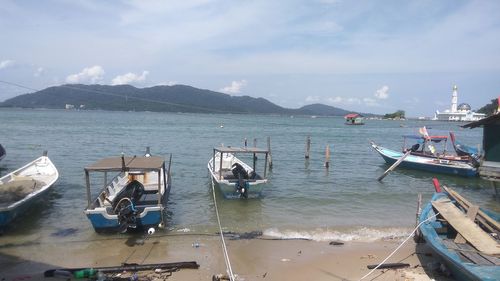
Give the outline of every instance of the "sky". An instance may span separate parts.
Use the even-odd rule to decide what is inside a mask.
[[[76,0],[0,0],[0,101],[19,95],[53,86],[73,83],[114,85],[129,84],[140,88],[162,85],[182,84],[238,96],[245,95],[264,98],[283,107],[296,108],[309,104],[322,103],[352,111],[381,114],[404,110],[409,117],[432,116],[436,110],[442,111],[450,107],[453,86],[458,85],[458,103],[469,103],[473,109],[479,109],[500,95],[500,1],[434,0],[401,1],[293,0],[190,0],[172,1],[132,0],[128,1]]]

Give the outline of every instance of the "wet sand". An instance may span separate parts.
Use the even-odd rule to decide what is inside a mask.
[[[160,235],[148,237],[104,236],[96,241],[80,241],[69,238],[59,242],[46,242],[35,239],[4,244],[0,245],[0,280],[56,280],[52,278],[43,278],[43,271],[56,268],[117,266],[124,262],[140,264],[195,261],[200,265],[199,269],[183,269],[172,273],[167,280],[212,280],[212,275],[226,274],[226,269],[219,235]],[[328,241],[320,242],[300,240],[268,240],[264,238],[253,239],[227,240],[227,246],[233,271],[240,280],[358,280],[370,271],[366,266],[379,263],[399,245],[402,241],[348,242],[342,245],[330,245]],[[400,262],[410,264],[408,268],[377,270],[363,280],[447,280],[436,269],[436,261],[427,248],[410,240],[387,262],[392,263]],[[148,280],[163,279],[166,275],[147,273]]]

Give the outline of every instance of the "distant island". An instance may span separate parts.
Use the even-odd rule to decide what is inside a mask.
[[[296,109],[283,108],[263,98],[255,98],[248,96],[233,96],[226,94],[197,88],[185,85],[157,86],[146,88],[138,88],[128,85],[118,85],[114,86],[104,85],[96,85],[71,84],[51,87],[37,92],[17,96],[0,103],[0,107],[66,109],[106,110],[115,111],[143,111],[166,112],[209,113],[230,113],[234,114],[241,113],[321,116],[343,116],[352,112],[343,109],[321,104],[312,104]],[[365,115],[374,115],[363,113]]]

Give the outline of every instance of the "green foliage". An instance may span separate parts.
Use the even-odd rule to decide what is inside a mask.
[[[401,110],[399,110],[393,113],[389,113],[384,115],[384,118],[387,119],[401,119],[405,118],[405,111]]]
[[[491,115],[497,110],[498,106],[498,99],[492,99],[490,104],[488,104],[480,108],[477,112],[486,114],[487,116]]]

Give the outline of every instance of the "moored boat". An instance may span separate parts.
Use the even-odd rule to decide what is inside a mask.
[[[419,217],[419,227],[420,235],[428,245],[440,258],[456,280],[483,280],[488,281],[499,280],[500,274],[500,214],[482,209],[468,201],[455,191],[450,188],[444,187],[445,191],[441,191],[440,187],[436,185],[436,192],[429,203],[425,205]]]
[[[463,162],[437,158],[433,158],[408,154],[399,165],[401,167],[426,171],[436,173],[441,173],[469,177],[477,176],[478,172],[476,167],[468,163]],[[371,141],[371,146],[377,151],[388,164],[393,164],[406,154],[404,153],[389,149],[378,145]]]
[[[450,138],[455,151],[459,156],[468,156],[477,159],[480,157],[480,153],[478,148],[466,145],[456,140],[455,134],[452,132],[450,132]]]
[[[346,120],[345,124],[348,125],[364,125],[363,118],[364,117],[359,114],[355,113],[351,113],[344,116],[345,121]]]
[[[171,186],[170,166],[171,158],[167,169],[163,157],[151,156],[148,151],[145,156],[127,156],[104,158],[86,167],[85,172],[87,196],[88,205],[84,212],[91,222],[96,232],[125,232],[130,230],[161,226],[165,226],[164,213]],[[91,178],[90,174],[100,173],[103,184],[97,196],[92,198],[91,189]],[[113,177],[108,181],[108,173],[112,173]]]
[[[35,202],[48,192],[51,186],[55,183],[59,176],[58,171],[45,152],[44,155],[34,160],[20,168],[0,178],[0,229],[7,227],[12,221],[21,215]]]
[[[213,149],[213,156],[209,161],[207,165],[213,184],[218,186],[225,198],[254,198],[260,196],[264,186],[268,180],[266,177],[267,173],[267,166],[269,151],[264,149],[245,147],[246,148],[230,147],[218,147]],[[257,154],[265,154],[263,175],[258,174],[256,171]],[[253,156],[253,165],[252,167],[236,157],[236,154],[248,154]]]

